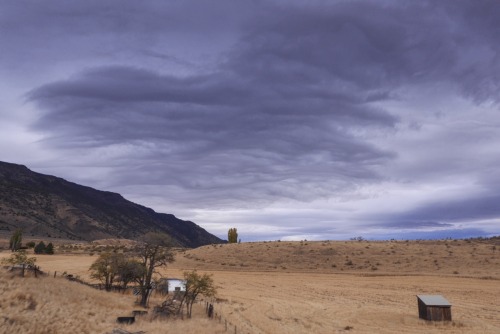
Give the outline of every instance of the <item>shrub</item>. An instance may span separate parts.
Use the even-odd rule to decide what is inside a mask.
[[[42,241],[40,241],[34,248],[35,255],[36,254],[44,254],[46,250],[46,246],[44,242]]]
[[[54,247],[52,243],[50,243],[46,246],[45,251],[45,253],[51,255],[55,254],[54,253]]]

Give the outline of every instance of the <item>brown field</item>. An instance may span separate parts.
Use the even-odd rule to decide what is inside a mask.
[[[201,333],[224,331],[224,322],[229,321],[229,332],[233,333],[235,324],[238,333],[500,333],[500,239],[490,239],[394,242],[340,241],[309,242],[264,242],[206,246],[191,250],[180,250],[175,261],[163,274],[170,277],[181,277],[182,271],[192,269],[212,273],[219,290],[219,301],[214,308],[222,321],[206,321],[200,308],[196,320],[156,323],[151,324],[143,321],[126,329],[132,331],[144,330],[148,333],[164,333],[166,329],[178,326],[192,326],[188,329],[177,328],[174,332]],[[132,309],[134,297],[102,292],[60,279],[48,278],[40,280],[24,279],[17,289],[25,293],[25,284],[33,284],[36,289],[29,294],[38,300],[34,310],[21,306],[13,306],[9,300],[20,298],[3,287],[13,283],[1,276],[2,293],[0,307],[4,321],[0,320],[0,333],[12,317],[8,314],[14,312],[14,318],[26,316],[25,320],[14,321],[15,324],[31,321],[40,323],[55,316],[62,307],[54,296],[63,288],[71,291],[77,285],[79,298],[69,298],[66,314],[75,319],[73,326],[89,317],[88,313],[94,313],[98,325],[83,327],[87,333],[104,333],[118,326],[112,322],[115,317]],[[56,249],[57,255],[37,256],[38,264],[46,271],[66,272],[88,279],[88,268],[108,242],[90,244],[64,245]],[[452,303],[453,322],[436,323],[419,320],[415,294],[441,294]],[[56,291],[49,292],[54,282],[58,282]],[[56,332],[49,331],[30,331],[30,333]],[[45,311],[44,303],[53,305]],[[2,252],[0,256],[8,256],[9,252]]]

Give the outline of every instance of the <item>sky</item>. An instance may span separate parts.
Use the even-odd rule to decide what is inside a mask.
[[[400,0],[358,1],[241,1],[229,0],[207,1],[22,1],[0,0],[0,160],[24,165],[33,170],[106,191],[117,192],[132,201],[195,223],[225,240],[230,227],[236,227],[242,241],[269,240],[342,240],[360,236],[367,239],[450,238],[500,235],[500,42],[500,2],[487,0],[409,1]]]

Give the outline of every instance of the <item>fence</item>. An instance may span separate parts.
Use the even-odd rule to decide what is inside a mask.
[[[222,315],[222,312],[218,312],[215,308],[214,303],[212,302],[205,301],[205,311],[208,318],[212,319],[220,324],[224,323],[225,331],[233,332],[234,334],[238,334],[238,329],[236,325]],[[199,303],[203,303],[203,301],[199,301]],[[243,333],[240,329],[240,334]]]
[[[71,274],[66,274],[65,272],[59,275],[71,281],[84,285],[91,287],[98,290],[106,290],[104,284],[93,284],[85,281],[81,279],[77,276],[75,276]],[[121,292],[123,292],[134,289],[131,287],[124,288],[120,286],[112,286],[110,291]],[[57,274],[58,274],[57,271],[54,271],[53,277],[56,278]],[[50,276],[50,272],[48,272],[47,275]]]
[[[18,271],[22,277],[24,277],[26,272],[32,272],[36,278],[38,275],[43,276],[48,275],[42,271],[41,271],[39,266],[28,264],[26,264],[22,263],[24,264],[20,264],[4,266],[4,268],[12,272],[14,271]]]

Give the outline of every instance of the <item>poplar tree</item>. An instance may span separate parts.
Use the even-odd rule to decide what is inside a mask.
[[[9,246],[12,252],[19,250],[21,246],[22,242],[22,231],[21,229],[17,229],[13,234],[10,239]]]
[[[230,228],[228,232],[228,242],[231,243],[237,243],[238,237],[237,229],[235,228]]]

